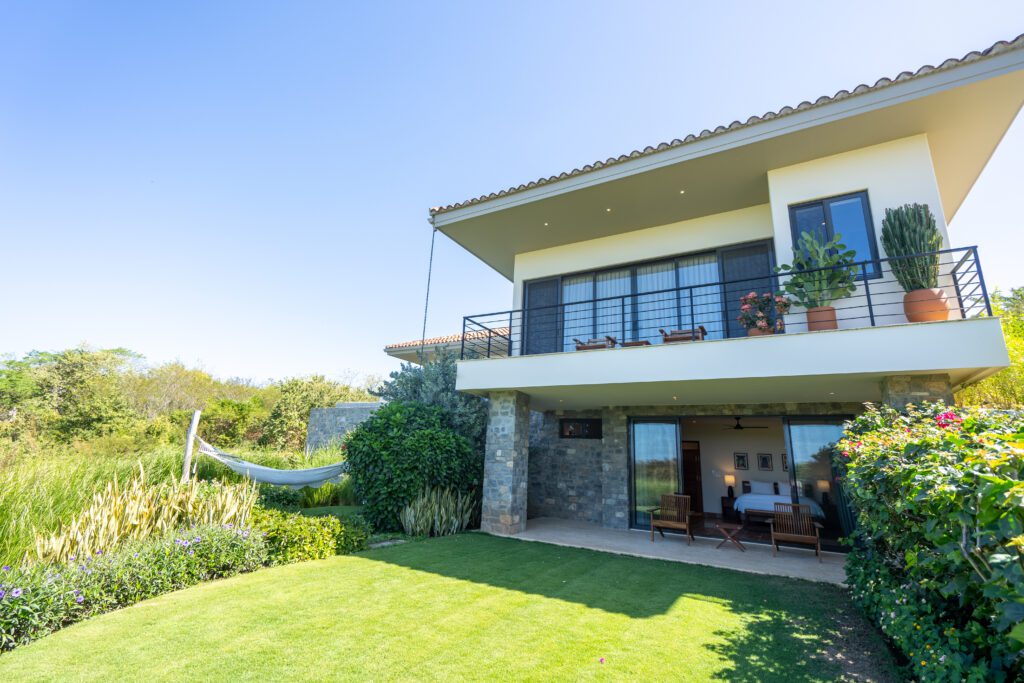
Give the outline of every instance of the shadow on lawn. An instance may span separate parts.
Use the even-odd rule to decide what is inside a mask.
[[[863,640],[874,636],[868,626],[854,613],[845,593],[836,586],[770,576],[758,576],[732,571],[666,561],[637,558],[477,534],[465,534],[366,552],[363,557],[438,575],[579,604],[640,619],[668,613],[681,598],[716,602],[744,618],[746,628],[715,633],[717,642],[705,646],[731,664],[720,678],[735,681],[785,680],[789,682],[823,680],[823,671],[849,670],[861,654],[868,659],[878,655],[880,642]],[[841,612],[862,638],[845,638],[836,616]]]

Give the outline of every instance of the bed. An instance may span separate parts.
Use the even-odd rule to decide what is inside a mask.
[[[770,518],[774,515],[774,503],[792,503],[791,495],[781,495],[778,482],[743,481],[742,486],[742,494],[734,500],[733,509],[745,518],[749,515],[757,517]],[[799,503],[809,506],[813,517],[822,519],[826,516],[820,505],[812,499],[804,496],[798,496]]]

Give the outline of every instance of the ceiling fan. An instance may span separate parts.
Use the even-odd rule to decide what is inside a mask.
[[[723,428],[726,430],[735,430],[758,429],[767,429],[767,427],[761,426],[754,426],[746,427],[741,424],[741,417],[736,416],[738,417],[734,417],[736,423],[734,426]]]

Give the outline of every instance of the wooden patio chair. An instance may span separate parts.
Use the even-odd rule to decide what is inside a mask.
[[[693,538],[690,507],[691,503],[690,495],[664,494],[661,498],[661,505],[651,511],[651,539],[653,543],[655,528],[664,537],[664,528],[686,531],[688,546],[692,543]]]
[[[814,546],[817,559],[822,563],[820,540],[820,532],[822,525],[814,520],[811,514],[810,506],[805,504],[774,503],[774,516],[769,522],[771,530],[771,539],[773,547],[773,556],[777,555],[779,541]]]
[[[602,338],[595,338],[584,341],[573,337],[577,352],[578,351],[604,349],[607,348],[613,348],[617,345],[617,340],[609,335]]]
[[[700,325],[695,328],[686,330],[673,330],[667,331],[663,329],[658,329],[663,338],[663,343],[672,343],[681,342],[700,341],[706,339],[707,331],[703,325]]]

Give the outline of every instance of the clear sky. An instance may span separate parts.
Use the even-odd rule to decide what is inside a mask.
[[[380,351],[386,343],[419,338],[429,242],[428,207],[458,201],[826,94],[979,49],[1024,32],[1024,2],[829,3],[557,2],[265,2],[8,2],[0,13],[0,354],[88,344],[129,347],[155,362],[178,359],[225,377],[276,378],[300,374],[385,373],[398,365]],[[1018,118],[950,228],[955,245],[978,244],[988,281],[1004,288],[1023,285],[1020,199],[1024,185],[1024,122]],[[511,285],[439,234],[428,335],[458,332],[464,315],[508,308]]]

